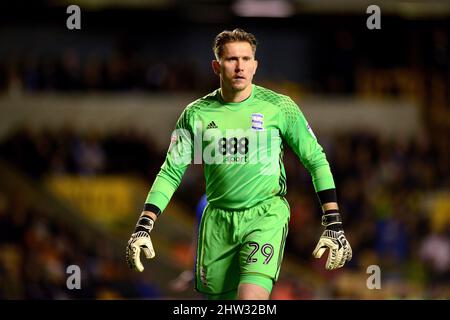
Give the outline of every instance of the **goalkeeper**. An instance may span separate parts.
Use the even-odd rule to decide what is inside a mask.
[[[213,44],[215,58],[212,62],[212,69],[220,80],[220,88],[188,105],[178,120],[166,158],[149,192],[142,212],[126,249],[126,258],[130,267],[139,271],[144,269],[140,259],[140,250],[149,258],[155,257],[150,235],[156,220],[164,210],[178,186],[189,163],[203,163],[208,204],[202,217],[198,237],[195,286],[197,291],[212,299],[269,299],[272,288],[279,275],[290,216],[289,205],[286,200],[286,177],[282,159],[284,145],[289,146],[309,172],[323,212],[321,222],[324,230],[313,252],[314,257],[319,258],[329,249],[326,268],[330,270],[342,267],[352,256],[352,250],[345,236],[337,202],[335,186],[329,164],[323,151],[300,109],[290,98],[251,83],[258,65],[255,55],[257,42],[254,36],[240,29],[218,33]]]

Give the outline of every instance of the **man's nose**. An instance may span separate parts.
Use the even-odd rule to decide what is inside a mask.
[[[243,61],[240,59],[238,59],[236,63],[236,71],[240,71],[243,70]]]

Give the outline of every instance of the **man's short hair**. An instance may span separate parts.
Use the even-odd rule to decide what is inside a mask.
[[[217,60],[221,58],[223,54],[223,48],[225,44],[232,42],[247,42],[251,45],[254,56],[255,54],[257,45],[257,41],[255,37],[252,33],[249,33],[239,28],[237,28],[232,31],[227,30],[223,31],[217,35],[213,43],[213,51]]]

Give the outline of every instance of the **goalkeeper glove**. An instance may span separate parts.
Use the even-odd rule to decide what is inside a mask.
[[[326,269],[329,270],[340,268],[344,265],[346,261],[350,261],[352,257],[352,250],[350,245],[345,236],[342,226],[342,221],[339,212],[335,211],[330,213],[331,210],[326,212],[322,217],[322,225],[325,226],[325,230],[321,236],[313,252],[313,256],[316,258],[320,258],[327,249],[329,249],[329,253],[326,265]]]
[[[150,217],[146,216],[141,216],[137,223],[135,230],[128,242],[126,250],[126,261],[130,268],[142,272],[144,268],[140,260],[140,253],[142,248],[147,259],[154,258],[155,254],[151,240],[150,236],[150,232],[153,228],[154,221]]]

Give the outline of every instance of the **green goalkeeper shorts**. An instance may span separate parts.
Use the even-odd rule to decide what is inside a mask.
[[[273,197],[251,208],[242,210],[227,210],[216,208],[211,205],[206,206],[200,225],[197,251],[196,274],[196,291],[208,295],[221,295],[237,290],[242,275],[255,275],[265,277],[274,282],[278,279],[282,260],[285,242],[287,236],[290,211],[287,201],[282,197]]]

